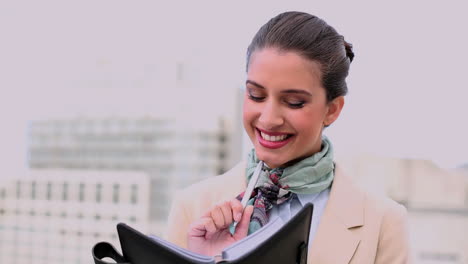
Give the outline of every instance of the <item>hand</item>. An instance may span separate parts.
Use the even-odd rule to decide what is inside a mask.
[[[197,253],[205,255],[212,256],[219,254],[223,249],[237,241],[247,236],[250,219],[253,212],[253,206],[247,206],[242,214],[242,206],[239,200],[234,199],[216,205],[208,211],[198,220],[191,224],[188,233],[188,249]],[[238,222],[234,236],[229,231],[229,225],[235,221]]]

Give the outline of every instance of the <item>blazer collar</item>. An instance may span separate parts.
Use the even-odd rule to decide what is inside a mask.
[[[364,203],[365,197],[362,191],[357,188],[346,175],[345,176],[338,165],[335,169],[335,177],[331,189],[329,198],[323,214],[321,217],[318,229],[312,245],[309,249],[309,254],[308,263],[349,263],[361,239],[361,236],[359,231],[360,227],[364,225]]]

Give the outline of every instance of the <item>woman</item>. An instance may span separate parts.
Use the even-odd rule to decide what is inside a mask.
[[[273,18],[261,28],[254,37],[247,51],[247,75],[243,117],[244,126],[254,146],[246,162],[242,162],[223,175],[211,178],[190,187],[177,194],[169,218],[168,239],[176,244],[206,255],[216,255],[224,248],[259,228],[270,219],[277,217],[287,219],[309,201],[315,205],[310,234],[308,263],[407,263],[409,254],[407,233],[406,208],[389,199],[375,197],[358,189],[333,162],[333,148],[331,142],[322,135],[323,130],[338,118],[344,105],[344,97],[347,92],[345,79],[354,56],[351,46],[333,28],[317,17],[302,12],[285,12]],[[238,195],[245,191],[246,185],[259,161],[264,161],[267,173],[263,175],[251,199],[252,204],[242,210]],[[235,221],[239,221],[235,233],[231,234],[228,227]]]

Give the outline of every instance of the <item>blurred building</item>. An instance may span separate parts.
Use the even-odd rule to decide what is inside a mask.
[[[197,121],[180,121],[173,119],[161,119],[149,117],[141,118],[105,118],[99,119],[81,118],[66,120],[52,120],[31,122],[29,132],[29,166],[34,169],[43,169],[58,168],[78,170],[101,170],[142,171],[148,174],[151,182],[150,213],[151,219],[154,223],[162,223],[167,217],[171,199],[175,190],[205,178],[219,174],[225,171],[234,163],[235,155],[230,150],[231,136],[228,132],[228,123],[221,119],[216,123],[199,125]],[[162,225],[155,224],[152,229],[153,233],[158,233]]]
[[[222,173],[234,163],[234,155],[229,150],[230,139],[228,123],[222,120],[215,124],[210,125],[147,117],[139,118],[81,118],[65,120],[32,121],[28,132],[29,162],[30,172],[24,177],[15,177],[0,183],[0,263],[91,263],[91,247],[99,241],[105,240],[119,245],[115,227],[118,222],[125,222],[145,233],[160,235],[163,231],[172,197],[176,190],[201,179]]]
[[[91,251],[92,246],[100,241],[109,241],[118,246],[116,227],[117,222],[124,222],[144,232],[148,230],[150,223],[150,177],[144,173],[138,172],[73,171],[67,170],[37,170],[24,177],[2,181],[0,185],[0,263],[23,264],[85,264],[92,262]]]
[[[109,169],[126,170],[163,171],[167,173],[175,173],[180,168],[190,169],[190,173],[183,173],[188,181],[209,175],[215,175],[225,171],[229,161],[228,141],[229,137],[226,126],[226,122],[222,119],[212,126],[196,127],[196,122],[182,121],[145,117],[141,118],[107,118],[99,119],[81,118],[66,120],[57,120],[37,121],[30,123],[29,136],[29,164],[31,168],[60,168],[83,169]]]
[[[462,164],[461,167],[460,165],[458,169],[465,172],[466,173],[468,173],[468,163],[464,163],[466,164]]]
[[[468,243],[466,239],[468,232],[468,173],[463,170],[452,170],[439,168],[432,161],[380,157],[372,155],[364,155],[362,156],[339,162],[361,187],[375,193],[387,195],[398,202],[406,206],[408,210],[412,244],[416,263],[425,264],[457,264],[468,263]]]

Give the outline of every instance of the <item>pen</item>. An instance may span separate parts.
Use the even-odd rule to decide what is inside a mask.
[[[254,173],[249,182],[243,197],[241,201],[242,208],[243,210],[245,209],[250,198],[250,196],[256,185],[263,167],[264,162],[260,161],[257,165],[255,169]],[[236,227],[238,223],[236,220],[233,224],[233,231]],[[233,232],[230,233],[234,233],[234,231]]]

